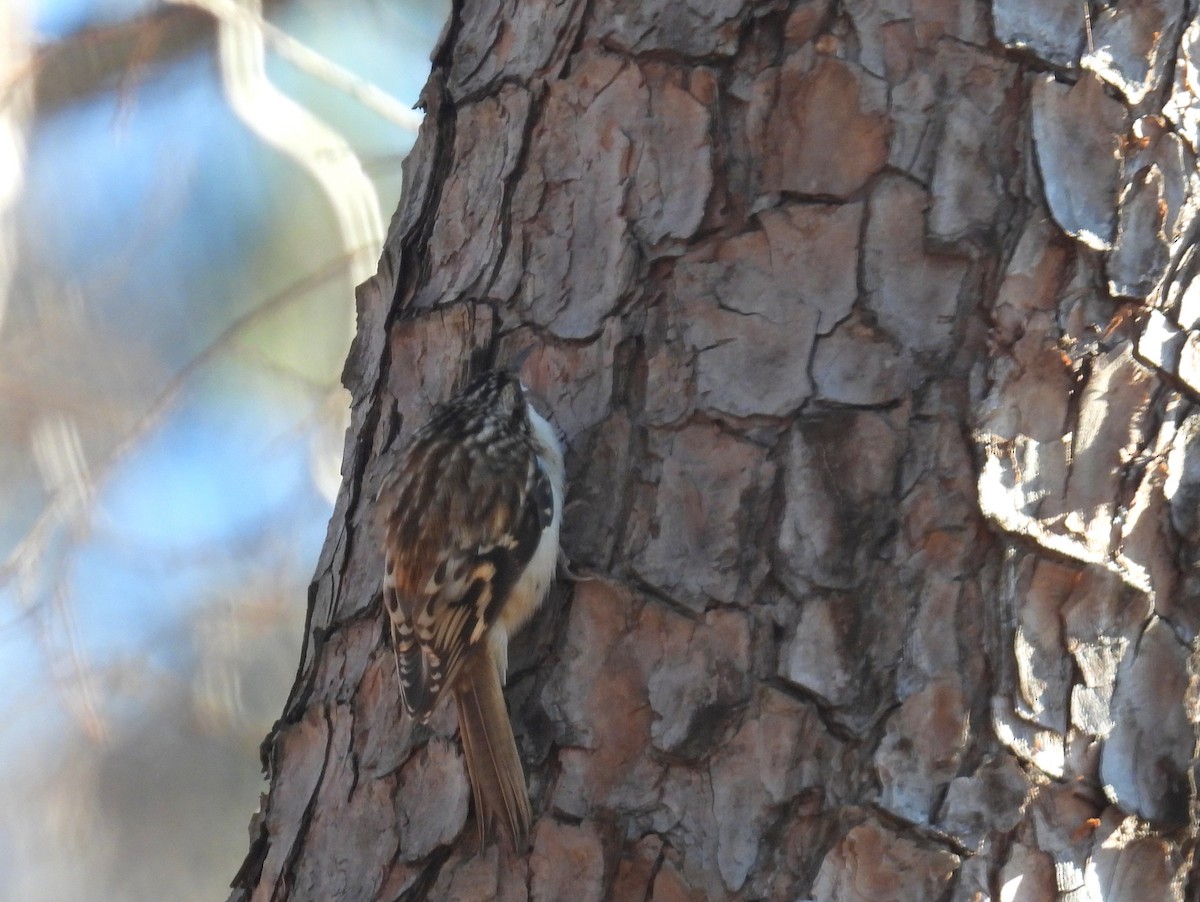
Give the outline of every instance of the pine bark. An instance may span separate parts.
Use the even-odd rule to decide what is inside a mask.
[[[1195,286],[1200,26],[1191,0],[1148,0],[1105,8],[1067,0],[761,0],[459,0],[433,59],[422,127],[377,276],[359,289],[359,332],[344,373],[354,404],[341,492],[310,594],[306,642],[293,693],[263,752],[270,782],[233,900],[489,899],[1162,900],[1200,897],[1193,874],[1200,543],[1200,287]],[[562,582],[513,650],[507,694],[536,817],[528,857],[478,846],[450,705],[424,730],[402,720],[379,598],[381,555],[370,502],[405,438],[471,365],[508,361],[532,346],[524,371],[567,440],[569,488],[564,550],[588,581]]]

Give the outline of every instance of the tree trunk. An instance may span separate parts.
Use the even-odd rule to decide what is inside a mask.
[[[405,169],[407,190],[376,276],[359,290],[359,333],[344,374],[354,399],[341,492],[311,593],[305,651],[287,709],[263,748],[271,784],[232,898],[257,900],[484,899],[1158,900],[1199,897],[1191,873],[1195,827],[1193,649],[1200,612],[1200,288],[1193,287],[1200,29],[1186,0],[1145,0],[1104,9],[1075,0],[808,0],[753,2],[459,0],[435,57],[422,133]],[[410,432],[461,378],[466,363],[506,362],[531,345],[525,372],[567,438],[569,493],[563,548],[590,580],[561,584],[513,650],[507,694],[536,812],[531,854],[478,848],[451,704],[424,730],[403,721],[379,597],[381,557],[371,498]]]

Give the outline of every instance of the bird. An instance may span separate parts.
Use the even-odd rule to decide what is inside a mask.
[[[528,621],[544,600],[557,568],[565,486],[563,447],[555,428],[530,404],[525,387],[514,374],[493,368],[474,379],[453,398],[435,407],[428,421],[413,434],[398,465],[384,479],[378,497],[384,548],[383,594],[404,710],[418,722],[427,723],[448,689],[455,699],[462,745],[473,796],[481,848],[488,844],[493,824],[501,823],[515,852],[526,849],[532,818],[527,786],[502,691],[507,674],[509,638]]]

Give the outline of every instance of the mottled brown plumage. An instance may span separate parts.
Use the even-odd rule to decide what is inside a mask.
[[[524,849],[531,820],[526,786],[501,690],[507,664],[507,640],[538,607],[555,572],[563,493],[562,452],[553,428],[527,403],[522,385],[511,374],[489,371],[436,411],[412,438],[399,468],[386,480],[378,498],[385,545],[384,597],[390,620],[402,700],[409,715],[427,721],[447,688],[453,687],[481,837],[485,842],[492,821],[502,819],[516,849]]]

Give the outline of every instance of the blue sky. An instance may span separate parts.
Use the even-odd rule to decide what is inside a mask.
[[[33,447],[47,424],[65,424],[91,477],[91,493],[75,517],[55,525],[32,569],[0,583],[0,799],[19,791],[37,797],[39,772],[50,786],[80,754],[101,760],[148,717],[162,717],[162,699],[183,699],[174,731],[185,737],[205,728],[204,706],[182,710],[216,683],[255,710],[231,735],[246,749],[230,785],[244,787],[228,823],[205,829],[241,836],[256,799],[257,743],[281,708],[298,652],[308,584],[325,534],[332,499],[318,472],[335,472],[344,422],[337,379],[353,325],[353,294],[345,277],[294,288],[339,255],[338,230],[323,194],[300,167],[245,126],[228,106],[210,43],[187,55],[143,68],[118,91],[87,92],[68,105],[38,112],[28,126],[23,191],[13,211],[19,255],[0,335],[0,561],[7,559],[52,498]],[[441,27],[442,4],[359,1],[272,4],[273,22],[293,37],[411,106],[428,74],[428,53]],[[374,183],[384,224],[398,204],[401,160],[415,136],[317,78],[268,53],[268,75],[275,86],[346,138]],[[55,41],[156,8],[144,3],[63,1],[29,6],[35,43]],[[71,896],[52,859],[29,861],[16,850],[43,847],[34,826],[0,821],[0,859],[44,872],[46,898]],[[232,648],[269,649],[278,662],[229,660],[228,674],[212,674],[212,636],[197,635],[197,622],[214,610],[233,623]],[[85,682],[108,732],[107,744],[88,735],[77,706]],[[86,854],[73,860],[80,886],[93,885],[109,862],[88,863]],[[233,871],[225,861],[201,865],[225,882]],[[259,618],[237,627],[237,612],[246,604]],[[0,878],[0,888],[31,885],[19,875]],[[236,327],[265,303],[271,314]],[[279,603],[256,607],[257,588]],[[71,459],[71,442],[49,455]]]

